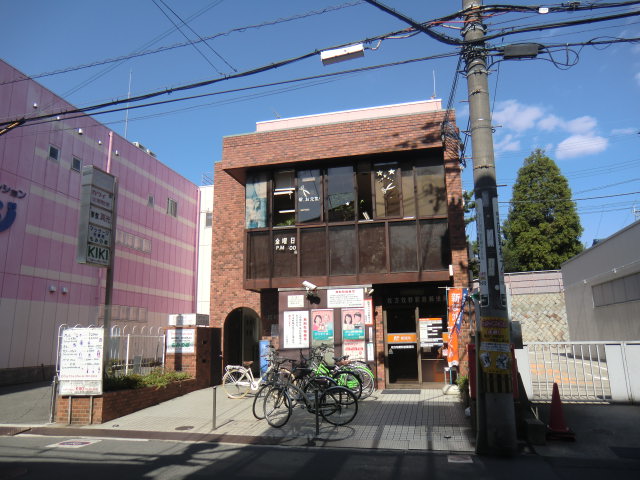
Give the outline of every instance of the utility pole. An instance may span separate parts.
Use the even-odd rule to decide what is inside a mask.
[[[463,54],[466,66],[472,148],[474,188],[476,205],[478,242],[480,262],[479,282],[480,286],[479,298],[480,320],[476,334],[477,376],[477,453],[510,456],[517,454],[517,444],[515,422],[510,325],[507,309],[501,246],[497,193],[485,44],[485,27],[482,21],[481,0],[463,0],[462,7],[465,12],[465,18]]]

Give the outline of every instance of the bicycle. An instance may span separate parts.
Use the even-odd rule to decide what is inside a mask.
[[[358,410],[358,401],[355,394],[346,387],[332,385],[333,380],[326,377],[316,377],[311,381],[316,383],[326,381],[330,386],[322,390],[311,389],[305,392],[294,384],[290,382],[280,382],[269,388],[264,399],[264,411],[265,417],[270,426],[277,428],[284,426],[290,418],[294,407],[299,405],[310,413],[318,413],[329,423],[339,426],[346,425],[354,419]]]
[[[360,399],[363,392],[363,383],[361,375],[357,372],[336,363],[335,367],[330,367],[324,358],[326,352],[333,349],[324,345],[311,349],[309,356],[311,366],[314,375],[329,376],[334,379],[338,385],[349,389]]]
[[[285,362],[277,360],[277,354],[273,346],[269,346],[269,352],[265,356],[268,360],[268,370],[257,379],[250,368],[254,361],[246,361],[239,365],[229,365],[225,366],[226,373],[223,375],[222,384],[223,388],[229,398],[238,399],[243,398],[250,391],[257,391],[262,383],[275,371],[280,373],[280,365]],[[285,374],[291,374],[286,370],[282,369]]]

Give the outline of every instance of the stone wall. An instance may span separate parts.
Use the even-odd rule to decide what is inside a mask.
[[[569,335],[562,278],[560,271],[546,271],[511,273],[505,274],[505,285],[509,295],[511,320],[520,322],[522,332],[523,342],[542,342],[569,341]]]
[[[523,342],[545,342],[568,341],[569,337],[564,293],[544,293],[540,294],[523,294],[511,296],[511,321],[519,321],[521,325]]]

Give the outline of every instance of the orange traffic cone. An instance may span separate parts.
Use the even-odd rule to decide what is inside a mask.
[[[549,423],[547,426],[547,438],[550,439],[575,440],[575,433],[568,428],[565,423],[562,404],[557,383],[554,383],[553,388],[552,398]]]

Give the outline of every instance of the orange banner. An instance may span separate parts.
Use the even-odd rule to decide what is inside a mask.
[[[467,293],[467,289],[461,288],[449,288],[447,292],[448,306],[448,339],[447,360],[450,367],[459,365],[459,354],[458,350],[459,344],[459,336],[462,319],[462,312]]]

